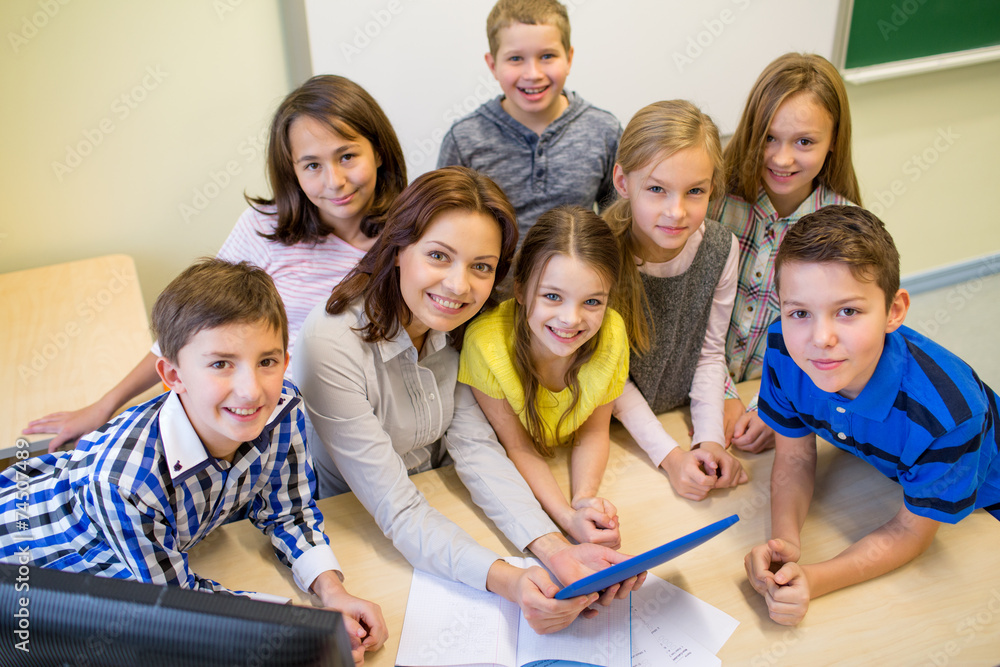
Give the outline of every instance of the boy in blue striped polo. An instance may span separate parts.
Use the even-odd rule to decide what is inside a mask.
[[[295,386],[282,380],[287,363],[288,326],[281,299],[269,275],[253,265],[209,259],[189,267],[168,286],[153,305],[152,322],[163,356],[157,360],[157,371],[171,391],[127,411],[98,430],[81,438],[75,450],[18,461],[0,474],[0,560],[211,592],[232,592],[212,580],[197,576],[188,567],[187,552],[216,528],[241,511],[270,538],[277,557],[290,568],[298,586],[317,595],[325,606],[343,611],[357,661],[383,643],[387,633],[379,606],[346,593],[314,496],[315,479],[304,441],[305,418]]]
[[[744,561],[751,584],[766,599],[772,620],[790,626],[804,618],[810,599],[883,574],[912,560],[929,546],[941,522],[954,523],[981,507],[1000,520],[1000,459],[996,426],[998,397],[963,360],[902,324],[909,306],[909,294],[899,287],[899,256],[889,233],[878,218],[860,207],[828,206],[802,218],[788,233],[777,254],[775,268],[781,319],[769,328],[759,403],[759,415],[776,432],[776,449],[772,477],[772,539],[754,548]],[[810,502],[816,473],[816,435],[867,462],[904,488],[903,506],[890,521],[827,562],[800,565],[800,533]]]

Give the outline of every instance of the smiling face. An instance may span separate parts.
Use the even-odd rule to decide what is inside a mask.
[[[656,263],[668,261],[679,254],[692,234],[699,229],[706,215],[710,197],[714,167],[708,152],[702,147],[692,147],[677,151],[664,159],[654,160],[650,165],[627,174],[616,164],[614,170],[614,182],[616,189],[623,198],[630,200],[633,220],[632,233],[639,245],[644,260]]]
[[[882,353],[886,334],[896,330],[903,323],[909,303],[909,294],[899,289],[887,311],[885,295],[876,283],[858,280],[846,264],[834,262],[817,263],[789,262],[781,267],[779,286],[782,329],[785,344],[793,360],[821,390],[853,399],[859,395],[873,375]]]
[[[501,251],[501,230],[496,220],[486,214],[452,208],[437,214],[417,241],[399,252],[397,260],[401,293],[412,318],[404,328],[419,351],[427,330],[450,331],[466,322],[478,312],[491,294]]]
[[[811,92],[801,92],[788,97],[778,108],[771,122],[766,138],[762,183],[775,209],[782,218],[791,215],[813,190],[813,181],[820,172],[830,151],[834,137],[832,117]]]
[[[165,383],[178,394],[187,416],[209,454],[215,458],[230,461],[240,445],[259,436],[278,403],[282,388],[283,376],[288,360],[283,347],[281,334],[264,322],[224,325],[199,331],[179,350],[175,364],[163,357],[157,359],[157,369]]]
[[[526,287],[527,292],[517,298],[528,307],[527,323],[531,334],[531,350],[533,359],[539,366],[554,360],[569,358],[585,343],[599,332],[607,306],[609,287],[597,271],[575,257],[556,253],[549,259],[534,285]]]
[[[505,97],[502,103],[504,110],[521,123],[539,134],[568,107],[568,99],[561,94],[572,64],[573,48],[567,53],[562,44],[560,31],[553,25],[541,24],[533,25],[514,23],[499,30],[499,46],[495,55],[487,53],[485,57],[487,64],[500,85]]]
[[[347,237],[357,231],[374,198],[377,174],[381,161],[368,140],[359,135],[354,139],[347,139],[311,117],[301,115],[291,123],[288,133],[294,169],[299,185],[310,202],[317,207],[320,219],[324,225]]]

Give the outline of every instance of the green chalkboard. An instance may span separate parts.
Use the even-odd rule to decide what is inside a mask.
[[[990,47],[1000,46],[1000,0],[854,0],[850,21],[844,68],[849,69]]]

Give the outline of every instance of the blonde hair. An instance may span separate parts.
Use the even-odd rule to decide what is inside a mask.
[[[713,165],[711,198],[721,193],[723,186],[723,153],[717,127],[710,117],[686,100],[672,100],[653,103],[639,110],[630,121],[622,134],[615,162],[626,174],[642,169],[655,162],[661,161],[682,150],[695,147],[704,147]],[[625,321],[631,346],[635,352],[644,353],[650,348],[653,322],[649,315],[645,292],[634,257],[643,257],[632,231],[633,218],[630,200],[620,196],[602,215],[611,227],[625,255],[622,262],[621,285],[613,305]]]
[[[592,211],[578,206],[564,205],[543,213],[527,233],[515,263],[514,276],[515,301],[514,306],[514,365],[522,384],[524,396],[524,416],[527,430],[539,454],[548,457],[553,455],[553,446],[563,441],[562,426],[578,405],[581,390],[578,379],[579,370],[592,357],[600,338],[600,330],[578,349],[563,379],[571,394],[571,402],[552,430],[539,415],[537,401],[541,380],[531,358],[531,332],[527,321],[534,306],[534,293],[541,276],[552,257],[560,255],[576,258],[597,272],[613,295],[620,270],[622,254],[607,223]],[[571,443],[576,443],[575,431],[568,434]]]
[[[808,92],[832,116],[834,137],[831,150],[815,180],[853,203],[861,205],[860,191],[853,166],[851,148],[851,121],[849,104],[844,83],[836,69],[827,59],[815,54],[787,53],[776,59],[765,68],[753,86],[737,128],[725,151],[725,161],[727,192],[752,203],[758,196],[765,157],[765,145],[770,125],[780,105],[788,98],[802,92]]]
[[[486,27],[490,53],[495,57],[500,46],[499,31],[516,23],[531,25],[551,25],[559,31],[562,45],[568,56],[571,47],[570,38],[570,25],[566,7],[555,0],[498,0],[488,16]]]

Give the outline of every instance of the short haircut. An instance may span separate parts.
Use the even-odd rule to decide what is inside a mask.
[[[152,328],[163,356],[175,364],[180,350],[200,331],[230,324],[265,323],[282,336],[283,349],[288,350],[288,322],[281,298],[270,276],[262,269],[247,262],[231,263],[220,259],[204,258],[187,268],[168,285],[156,300],[152,312]]]
[[[884,292],[887,310],[891,305],[900,286],[899,255],[891,236],[880,219],[865,209],[853,206],[830,205],[804,216],[790,228],[780,246],[775,262],[775,284],[780,288],[781,267],[787,263],[841,263],[847,265],[855,279],[864,282],[873,282]]]
[[[529,25],[552,25],[559,31],[562,45],[568,56],[571,47],[569,18],[566,7],[556,0],[498,0],[487,17],[487,35],[491,54],[495,57],[500,46],[499,33],[501,29],[509,27],[513,24],[518,23]]]

